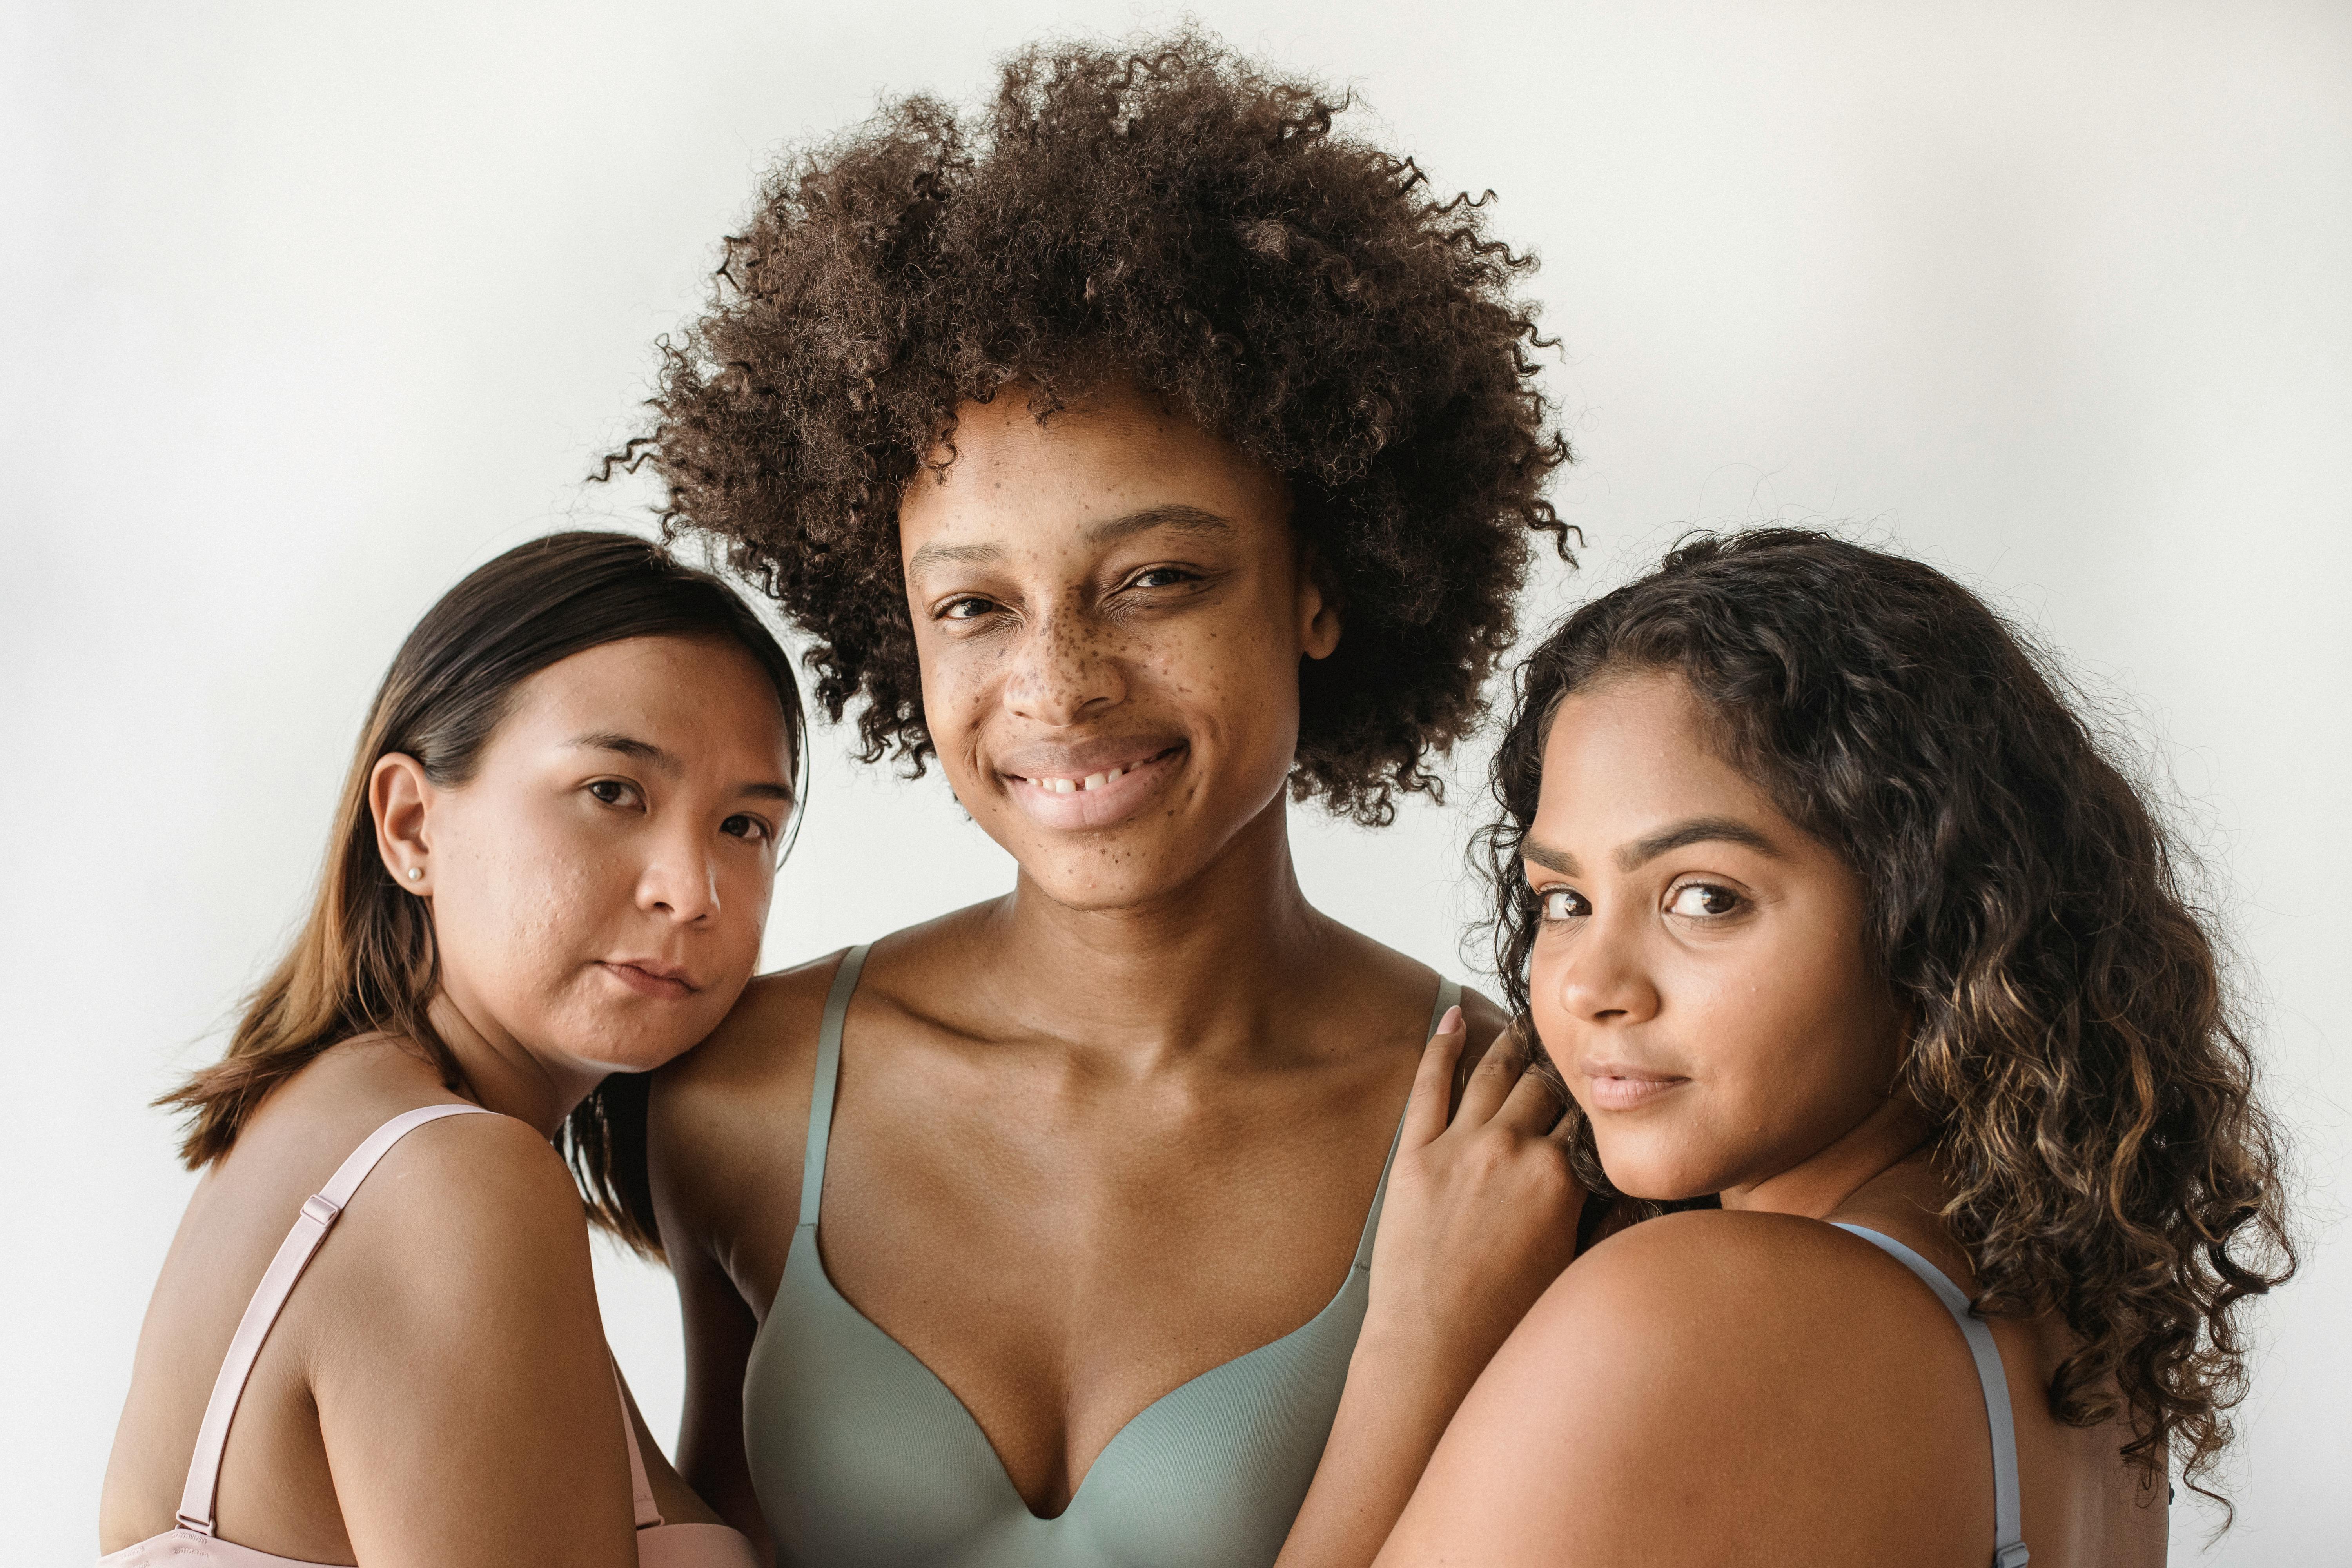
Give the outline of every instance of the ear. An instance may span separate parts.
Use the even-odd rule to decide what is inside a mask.
[[[368,798],[381,858],[395,883],[404,891],[429,897],[433,886],[427,815],[434,791],[421,763],[412,756],[394,752],[379,758],[371,773]]]
[[[1297,587],[1297,622],[1301,651],[1304,657],[1319,660],[1329,657],[1339,644],[1344,624],[1337,588],[1329,583],[1318,550],[1310,542],[1301,547]]]

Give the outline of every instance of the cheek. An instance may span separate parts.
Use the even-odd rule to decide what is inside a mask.
[[[585,963],[600,955],[594,940],[608,925],[611,908],[627,902],[629,889],[614,857],[595,855],[582,834],[562,823],[512,813],[502,819],[496,832],[472,836],[448,854],[437,854],[435,918],[446,971],[499,1005],[528,1010],[577,980]]]

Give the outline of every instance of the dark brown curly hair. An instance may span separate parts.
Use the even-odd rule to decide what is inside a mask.
[[[1423,757],[1448,750],[1480,717],[1484,682],[1513,638],[1531,530],[1549,533],[1566,560],[1570,534],[1540,492],[1569,453],[1537,385],[1535,309],[1512,291],[1535,262],[1488,236],[1481,197],[1435,201],[1413,163],[1334,131],[1351,99],[1265,72],[1196,31],[1128,51],[1071,43],[1033,46],[1005,61],[996,96],[975,126],[928,96],[899,99],[845,137],[791,156],[766,178],[748,227],[727,239],[711,306],[665,350],[651,431],[606,460],[604,472],[649,460],[666,484],[665,523],[714,536],[809,638],[816,696],[836,721],[855,698],[866,762],[894,752],[919,774],[931,750],[897,540],[898,498],[954,430],[954,410],[1020,382],[1039,418],[1114,381],[1129,382],[1285,476],[1298,528],[1348,616],[1340,649],[1304,668],[1293,793],[1372,825],[1391,819],[1395,791],[1438,793]]]
[[[1655,573],[1575,611],[1518,671],[1516,711],[1491,771],[1501,814],[1475,851],[1496,892],[1496,955],[1508,1001],[1524,1016],[1539,909],[1522,873],[1520,849],[1538,809],[1546,732],[1563,697],[1622,669],[1679,671],[1710,713],[1724,757],[1769,791],[1785,816],[1836,851],[1865,884],[1871,950],[1912,1022],[1899,1080],[1937,1126],[1936,1151],[1951,1184],[1943,1219],[1973,1259],[1981,1313],[2019,1317],[2061,1312],[2076,1341],[2048,1389],[2053,1413],[2077,1426],[2127,1417],[2126,1458],[2157,1472],[2173,1457],[2200,1492],[2233,1430],[2226,1415],[2245,1390],[2242,1303],[2292,1275],[2276,1131],[2254,1096],[2252,1058],[2225,985],[2215,935],[2186,887],[2180,853],[2137,790],[2062,695],[2048,661],[1979,598],[1932,567],[1809,531],[1775,529],[1685,542]],[[1586,1124],[1572,1145],[1580,1176],[1613,1196]]]

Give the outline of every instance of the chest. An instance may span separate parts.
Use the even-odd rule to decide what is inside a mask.
[[[955,1394],[1034,1514],[1058,1513],[1120,1430],[1170,1392],[1297,1331],[1330,1306],[1351,1273],[1404,1096],[1409,1059],[1398,1070],[1233,1084],[1093,1085],[1051,1069],[936,1076],[928,1095],[909,1095],[877,1069],[861,1083],[845,1070],[829,1144],[820,1231],[812,1239],[829,1286]]]

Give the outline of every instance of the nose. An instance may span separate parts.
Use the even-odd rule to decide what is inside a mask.
[[[1548,978],[1555,1005],[1568,1016],[1588,1024],[1608,1026],[1643,1022],[1655,1015],[1660,998],[1643,957],[1636,921],[1595,915],[1569,941],[1559,944],[1549,956],[1555,970]]]
[[[1054,727],[1076,724],[1118,704],[1126,696],[1124,677],[1110,630],[1075,606],[1057,606],[1029,625],[1013,656],[1014,663],[1004,688],[1006,706],[1018,716]]]
[[[721,912],[718,861],[696,837],[687,832],[674,830],[653,838],[654,852],[641,869],[636,889],[636,903],[640,909],[680,923],[693,923],[713,920]]]

